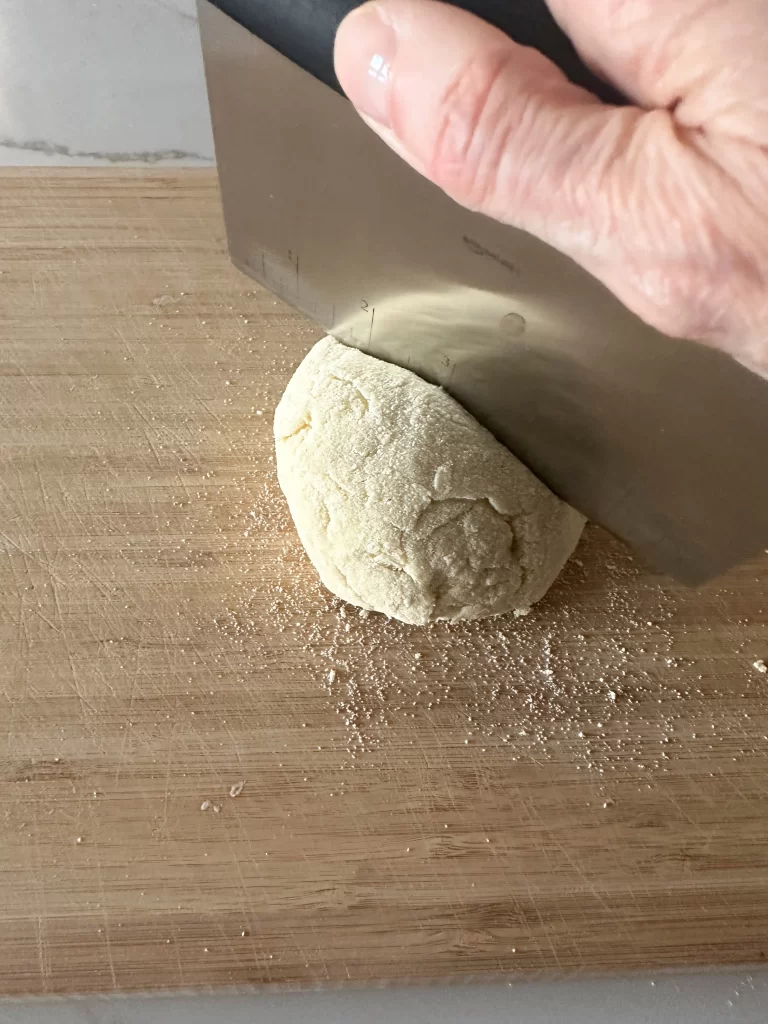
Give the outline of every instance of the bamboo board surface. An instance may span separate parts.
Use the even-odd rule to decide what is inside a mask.
[[[693,594],[645,570],[601,531],[592,528],[560,583],[528,619],[422,630],[359,616],[324,595],[301,551],[274,479],[271,412],[289,376],[319,332],[232,269],[226,257],[215,176],[205,172],[24,171],[0,173],[0,680],[4,727],[0,741],[0,994],[59,993],[250,984],[327,984],[760,963],[768,950],[768,679],[752,665],[768,655],[768,558]]]

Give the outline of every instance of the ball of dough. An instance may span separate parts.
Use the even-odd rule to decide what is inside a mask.
[[[575,547],[584,526],[583,517],[561,501],[446,392],[409,372],[327,338],[315,345],[292,378],[278,407],[274,423],[278,476],[303,545],[328,590],[350,603],[415,625],[440,620],[474,619],[527,609],[546,593]]]

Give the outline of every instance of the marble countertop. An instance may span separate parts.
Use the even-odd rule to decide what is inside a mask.
[[[213,165],[213,145],[193,0],[0,0],[0,165]]]
[[[0,0],[0,165],[117,165],[204,166],[215,163],[193,0]],[[61,1003],[0,1003],[0,1024],[150,1024],[154,1022],[200,1024],[215,1018],[229,1024],[258,1020],[284,1024],[310,1017],[319,1024],[345,1024],[365,1019],[375,1024],[406,1020],[409,1024],[519,1021],[523,1024],[694,1024],[764,1024],[768,1017],[768,974],[733,974],[531,984],[340,993],[90,1000]]]

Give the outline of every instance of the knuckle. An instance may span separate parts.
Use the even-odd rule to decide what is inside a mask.
[[[686,260],[648,268],[635,278],[640,297],[641,316],[666,335],[706,342],[720,346],[744,328],[744,321],[749,318],[749,312],[762,304],[760,297],[764,293],[765,283],[759,284],[744,253],[726,245],[720,251],[720,258],[714,261],[700,260],[692,251]]]
[[[441,97],[434,132],[428,171],[433,180],[454,198],[472,209],[486,209],[497,190],[499,171],[510,139],[512,122],[520,119],[520,103],[515,102],[515,89],[510,87],[509,54],[481,52],[472,56],[456,73]]]
[[[687,258],[642,258],[640,266],[627,267],[631,291],[635,293],[632,304],[647,323],[668,336],[704,340],[715,330],[719,314],[717,308],[721,303],[715,292],[711,275],[697,263],[695,256],[688,254]]]
[[[753,202],[738,183],[701,157],[686,144],[662,147],[665,158],[656,168],[644,160],[624,182],[624,188],[613,195],[611,235],[614,239],[612,276],[621,276],[629,287],[631,303],[644,319],[665,334],[720,345],[743,332],[753,310],[763,310],[768,289],[768,219],[760,205]],[[641,152],[646,154],[648,139],[644,137]],[[650,141],[658,141],[658,133]]]

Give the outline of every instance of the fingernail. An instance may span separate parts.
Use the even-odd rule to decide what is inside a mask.
[[[336,45],[336,60],[337,74],[342,87],[353,104],[360,112],[384,127],[390,127],[389,102],[391,71],[397,48],[397,37],[393,28],[382,18],[376,3],[370,3],[359,9],[347,18],[339,30]]]

